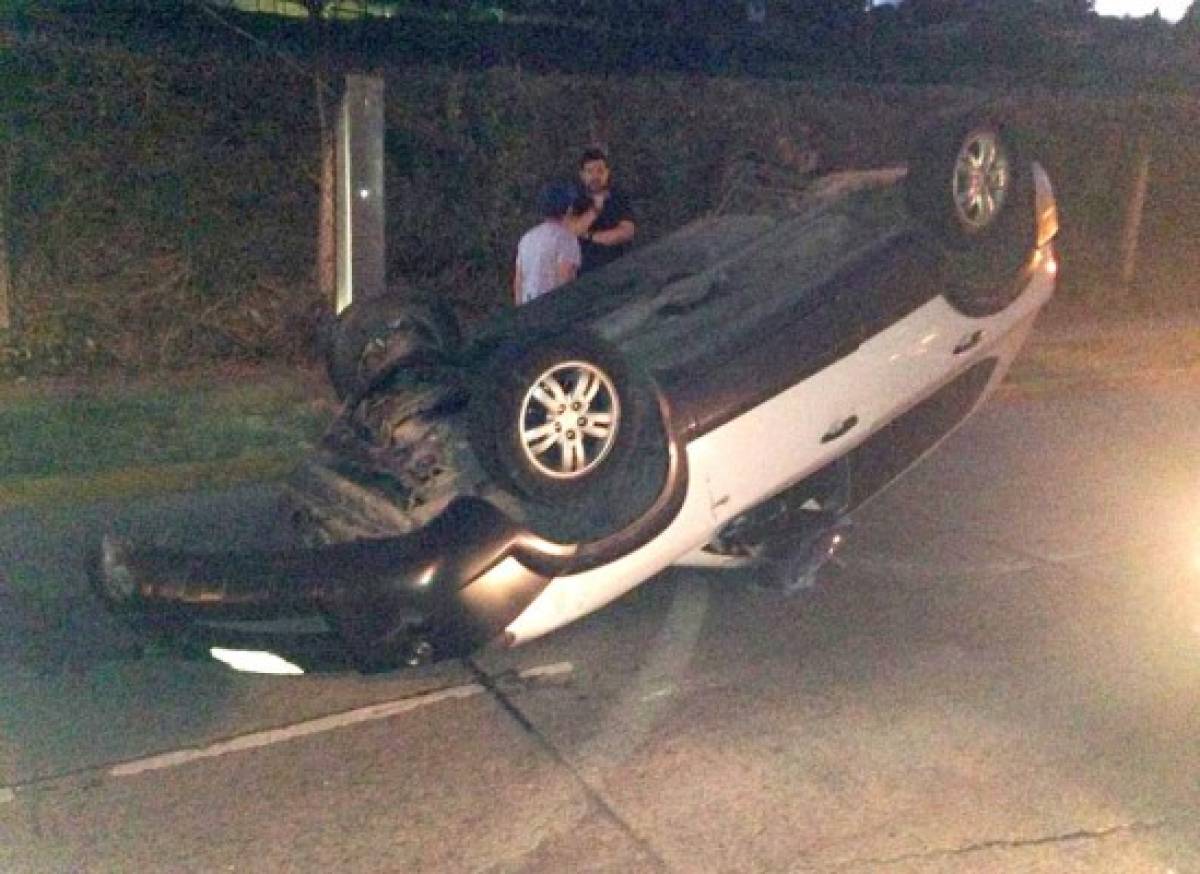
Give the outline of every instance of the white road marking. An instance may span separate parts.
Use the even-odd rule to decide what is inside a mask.
[[[668,697],[675,694],[676,690],[674,686],[670,685],[657,689],[644,695],[640,700],[645,703],[661,698]]]
[[[526,669],[519,672],[518,676],[524,679],[532,679],[542,677],[556,676],[573,672],[575,666],[570,662],[560,662]]]
[[[127,777],[147,772],[177,767],[194,761],[218,757],[231,753],[255,749],[371,721],[385,719],[447,700],[460,700],[484,693],[484,686],[477,684],[468,684],[400,700],[372,705],[284,727],[239,736],[203,747],[180,750],[122,763],[110,769],[109,777]]]
[[[238,736],[203,747],[184,749],[121,763],[111,768],[108,773],[111,777],[127,777],[147,772],[172,768],[196,761],[259,748],[367,722],[389,718],[447,700],[459,700],[481,694],[485,688],[479,684],[468,684],[399,700],[380,703],[287,726]],[[523,669],[518,676],[528,679],[556,676],[573,672],[574,666],[569,661]],[[0,801],[11,800],[0,794]]]
[[[205,746],[178,750],[120,763],[108,769],[107,776],[114,778],[128,777],[149,772],[170,769],[197,761],[260,748],[359,724],[386,719],[449,700],[461,700],[483,694],[486,690],[483,685],[474,683],[443,689],[412,697],[370,705],[278,728],[241,735]],[[533,679],[560,676],[574,671],[574,664],[565,661],[525,669],[518,673],[522,679]],[[0,785],[0,805],[16,801],[14,789]],[[56,777],[37,782],[50,783]]]

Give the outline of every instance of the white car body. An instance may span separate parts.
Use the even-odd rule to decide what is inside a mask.
[[[823,531],[884,488],[961,424],[1000,384],[1055,287],[1057,211],[1048,176],[1035,161],[1018,167],[996,124],[970,122],[948,130],[951,161],[846,175],[817,184],[800,215],[779,219],[752,214],[699,222],[511,314],[456,355],[425,311],[387,301],[383,340],[403,340],[389,364],[364,376],[327,438],[321,455],[293,485],[299,521],[318,535],[314,545],[285,554],[182,555],[105,540],[93,560],[101,594],[122,608],[205,621],[245,615],[257,619],[304,610],[323,615],[358,668],[375,671],[490,644],[521,645],[599,609],[673,564],[729,568],[772,558],[771,544],[812,543],[779,528]],[[933,220],[918,214],[944,195],[949,208]],[[354,337],[370,336],[370,312],[360,311]],[[359,350],[343,348],[339,362],[357,364]],[[342,369],[341,383],[355,386],[358,373]]]
[[[669,528],[649,543],[610,564],[578,574],[554,579],[505,631],[512,644],[525,643],[599,609],[669,565],[714,566],[722,563],[701,549],[730,520],[862,442],[904,408],[929,395],[978,362],[991,357],[999,361],[977,406],[999,385],[1023,344],[1040,310],[1053,295],[1057,265],[1049,248],[1038,249],[1036,271],[1017,302],[1001,313],[982,319],[964,316],[939,297],[864,344],[850,356],[686,446],[690,476],[685,504]],[[860,423],[839,439],[822,444],[821,436],[853,415]],[[978,332],[983,336],[967,353],[954,353]],[[1049,186],[1042,174],[1039,185]]]

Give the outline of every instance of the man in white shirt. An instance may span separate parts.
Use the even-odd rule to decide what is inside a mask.
[[[572,208],[578,196],[574,185],[557,181],[545,187],[539,195],[539,207],[544,221],[523,235],[518,245],[513,282],[514,299],[517,305],[523,305],[576,277],[581,261],[581,252],[575,225],[578,217]]]

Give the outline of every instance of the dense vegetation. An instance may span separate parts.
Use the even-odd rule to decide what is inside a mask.
[[[645,241],[713,208],[727,192],[731,169],[749,153],[786,171],[799,155],[816,154],[820,170],[901,160],[917,121],[948,107],[998,95],[1012,101],[1058,183],[1063,200],[1068,294],[1098,298],[1108,284],[1139,136],[1150,144],[1153,161],[1136,305],[1196,291],[1200,204],[1200,114],[1193,97],[1171,93],[1197,78],[1187,61],[1194,32],[1157,23],[1100,22],[1077,8],[1009,12],[1006,21],[1041,22],[1036,33],[1000,29],[994,11],[967,15],[969,5],[909,0],[908,9],[822,18],[805,28],[682,22],[674,39],[638,18],[625,27],[564,12],[497,21],[467,9],[451,22],[429,14],[321,25],[167,4],[107,4],[105,14],[71,12],[71,4],[17,4],[2,33],[3,122],[13,328],[0,334],[0,367],[9,374],[186,365],[218,359],[304,355],[322,299],[312,280],[318,179],[318,115],[309,71],[324,65],[333,82],[345,70],[372,69],[387,78],[389,275],[450,296],[468,318],[504,305],[506,275],[516,237],[532,220],[532,194],[545,177],[570,173],[578,149],[594,141],[609,144],[621,180],[633,192]],[[1094,41],[1111,39],[1112,25],[1126,26],[1112,68],[1095,60]],[[1141,72],[1111,81],[1122,63]]]

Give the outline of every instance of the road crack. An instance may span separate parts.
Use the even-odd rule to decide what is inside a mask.
[[[888,857],[851,859],[836,863],[832,866],[832,870],[850,870],[855,868],[899,865],[911,862],[955,858],[993,850],[1011,850],[1084,841],[1102,840],[1120,834],[1135,834],[1153,831],[1176,823],[1170,817],[1140,822],[1122,823],[1097,829],[1079,829],[1074,831],[1029,838],[988,839],[959,847],[909,853]]]
[[[580,788],[590,804],[632,842],[643,855],[651,861],[657,870],[667,872],[672,870],[665,860],[643,836],[608,801],[600,791],[586,777],[550,740],[529,718],[513,700],[504,684],[482,669],[473,659],[467,658],[463,662],[474,675],[477,681],[497,702],[501,707],[551,758],[555,763],[566,771]]]

